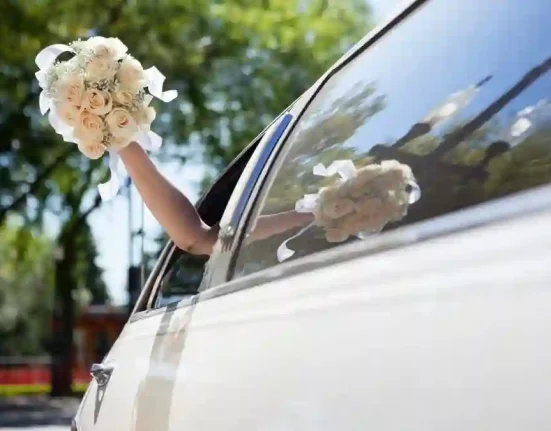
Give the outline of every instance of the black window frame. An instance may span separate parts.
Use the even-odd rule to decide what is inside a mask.
[[[219,222],[228,205],[229,201],[241,174],[268,130],[288,113],[300,98],[300,97],[278,116],[256,136],[226,168],[219,176],[212,186],[200,199],[195,206],[200,216],[209,225]],[[155,307],[164,277],[169,273],[185,251],[180,250],[170,239],[163,249],[151,273],[143,286],[137,301],[132,311],[128,323],[165,312],[169,308],[178,308],[191,305],[197,299],[198,295],[186,297],[176,303],[165,304],[159,307]],[[207,261],[217,268],[219,260],[225,261],[223,251],[215,251]],[[237,213],[233,207],[228,209],[235,213],[239,216],[232,215],[232,222],[237,224],[245,208],[241,199]],[[227,197],[223,211],[218,210],[213,212],[212,207],[217,204],[221,195]],[[250,190],[251,194],[259,174],[258,167],[255,167],[255,176],[253,186]],[[234,185],[228,187],[227,183],[229,176]],[[215,286],[211,281],[207,287]],[[290,118],[288,125],[294,119]],[[264,161],[261,161],[263,167]]]

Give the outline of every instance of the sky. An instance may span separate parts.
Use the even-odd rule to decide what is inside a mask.
[[[121,305],[127,303],[127,269],[129,265],[129,208],[127,196],[121,192],[119,196],[110,201],[105,203],[91,215],[89,219],[99,252],[97,263],[104,271],[104,279],[107,285],[110,296],[114,304]],[[161,172],[193,202],[199,198],[197,185],[205,173],[205,168],[201,163],[193,161],[188,162],[183,165],[177,162],[162,163],[157,161],[155,163]],[[153,250],[155,246],[152,241],[157,237],[162,229],[150,212],[145,207],[143,211],[144,221],[144,230],[146,234],[146,248]],[[381,20],[393,13],[404,0],[370,0],[376,20]],[[132,196],[132,224],[135,231],[140,229],[143,205],[137,192],[133,189]],[[140,250],[134,250],[134,263],[139,263]]]

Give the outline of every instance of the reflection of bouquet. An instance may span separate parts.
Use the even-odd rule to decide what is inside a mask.
[[[129,144],[133,140],[151,148],[160,146],[160,137],[150,130],[150,126],[156,115],[154,108],[149,106],[154,95],[164,101],[170,101],[176,97],[176,91],[163,92],[162,87],[165,77],[154,67],[144,70],[139,62],[127,53],[127,48],[118,38],[105,38],[97,36],[84,41],[73,42],[69,45],[52,45],[41,51],[35,60],[40,69],[36,75],[43,91],[40,97],[41,112],[45,113],[50,109],[49,120],[56,132],[64,136],[65,141],[76,143],[80,151],[89,158],[96,159],[102,156],[106,150],[118,150]],[[62,52],[70,52],[74,54],[69,60],[61,62],[56,59]]]
[[[328,242],[341,242],[354,235],[360,237],[375,233],[380,232],[388,222],[397,221],[404,217],[407,212],[408,206],[419,198],[420,192],[410,167],[394,160],[384,161],[379,164],[372,164],[356,170],[351,160],[335,162],[326,169],[322,164],[313,168],[316,175],[329,176],[339,173],[341,177],[337,184],[321,189],[316,195],[307,195],[297,202],[296,210],[300,212],[313,212],[315,219],[315,224],[323,228]]]

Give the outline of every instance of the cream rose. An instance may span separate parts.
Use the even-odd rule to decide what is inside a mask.
[[[324,215],[328,217],[333,219],[337,219],[349,214],[355,210],[355,206],[353,201],[349,199],[340,199],[336,199],[332,201],[322,203],[322,210]]]
[[[58,116],[63,122],[72,127],[75,127],[78,123],[81,111],[78,107],[73,105],[69,103],[64,103],[57,105],[55,111]]]
[[[379,211],[383,206],[383,201],[379,198],[375,198],[367,196],[362,198],[355,202],[355,208],[358,213],[363,215],[371,213],[375,211]]]
[[[330,218],[325,215],[320,207],[318,207],[313,211],[314,219],[314,223],[316,226],[325,227],[333,227],[335,220]]]
[[[145,107],[134,113],[134,117],[139,125],[142,126],[148,126],[145,128],[149,128],[149,127],[156,117],[156,112],[154,108],[152,107]]]
[[[320,200],[322,204],[326,202],[329,202],[339,198],[340,196],[339,192],[339,188],[335,186],[330,186],[332,187],[327,187],[322,189],[320,192]]]
[[[122,108],[115,108],[107,115],[106,119],[109,129],[112,135],[117,138],[126,138],[130,139],[137,130],[137,124],[135,120],[130,113],[126,110]]]
[[[79,119],[75,127],[74,135],[79,141],[86,142],[100,142],[103,140],[104,132],[104,122],[99,116],[87,111],[83,111],[80,115]]]
[[[108,56],[93,56],[87,64],[86,69],[87,78],[92,81],[107,80],[112,80],[117,72],[117,62]]]
[[[124,57],[124,58],[117,73],[117,78],[123,88],[129,91],[135,91],[143,88],[148,83],[142,66],[140,62],[129,55]]]
[[[118,90],[113,93],[113,100],[118,104],[128,107],[132,105],[134,97],[132,93],[128,91],[120,90]]]
[[[95,36],[88,39],[86,43],[87,48],[93,50],[95,56],[100,57],[109,57],[115,60],[121,59],[126,53],[128,49],[118,38],[107,38],[99,36]]]
[[[382,212],[374,212],[370,214],[352,217],[348,217],[347,219],[343,219],[339,224],[339,228],[350,235],[356,235],[362,231],[377,232],[381,230],[387,222],[388,220]]]
[[[349,237],[348,233],[347,233],[341,229],[335,228],[330,228],[325,230],[325,237],[328,242],[332,243],[336,243],[345,241]]]
[[[69,75],[58,80],[56,84],[56,99],[62,104],[67,103],[74,106],[80,107],[81,103],[81,100],[85,90],[83,77],[79,75]]]
[[[375,185],[384,191],[384,190],[403,189],[405,186],[406,179],[402,170],[390,170],[384,173],[377,177],[374,181],[374,185]]]
[[[109,148],[116,150],[119,150],[125,147],[130,144],[131,140],[129,138],[125,137],[112,137],[109,144]]]
[[[108,113],[112,108],[112,97],[110,93],[105,91],[101,91],[96,89],[88,89],[84,94],[82,101],[82,107],[88,111],[96,115],[104,115]]]
[[[92,143],[82,142],[78,144],[78,148],[81,152],[83,154],[87,157],[94,160],[99,158],[105,153],[106,149],[104,145],[100,143]]]

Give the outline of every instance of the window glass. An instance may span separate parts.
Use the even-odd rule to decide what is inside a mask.
[[[441,215],[551,182],[551,49],[545,41],[550,40],[551,1],[543,0],[510,0],[482,2],[478,0],[440,0],[429,2],[331,78],[308,108],[291,134],[261,194],[237,257],[233,275],[240,276],[347,242],[370,238],[383,231]],[[337,160],[344,161],[340,166],[345,178],[330,172]],[[359,177],[349,168],[352,162],[355,170],[364,167]],[[329,189],[320,197],[319,192],[323,186]]]
[[[204,270],[208,257],[206,256],[199,256],[193,255],[176,250],[175,253],[180,253],[180,255],[167,273],[163,277],[154,306],[154,308],[159,308],[197,294],[203,275]]]

